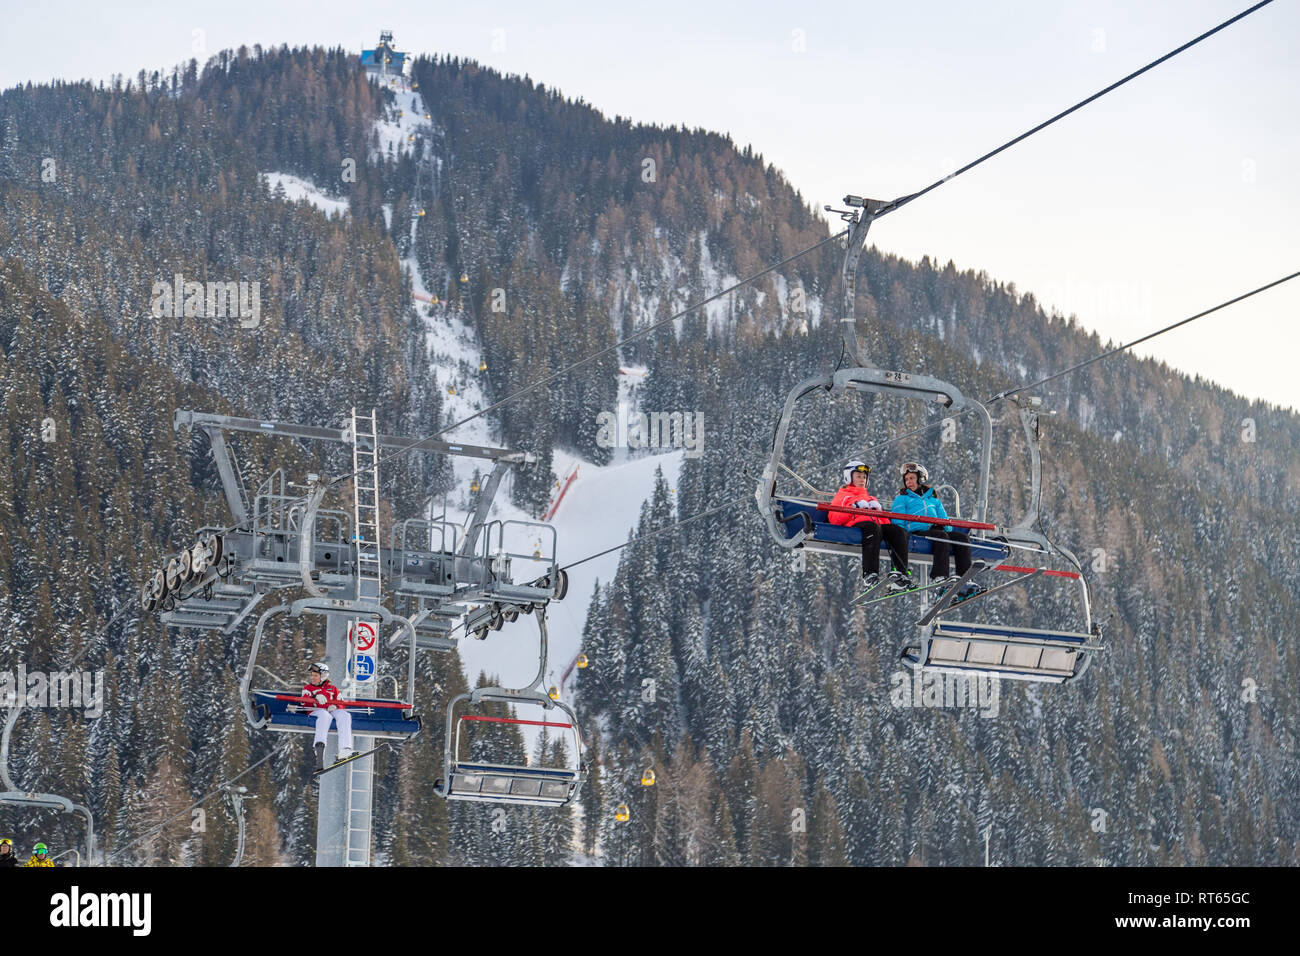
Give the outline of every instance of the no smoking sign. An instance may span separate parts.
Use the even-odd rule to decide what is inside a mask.
[[[375,646],[377,639],[377,626],[371,622],[359,621],[354,626],[349,636],[354,643],[358,651],[369,651]]]

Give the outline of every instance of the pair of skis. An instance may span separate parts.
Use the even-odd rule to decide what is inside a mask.
[[[974,561],[966,572],[954,581],[950,579],[873,597],[883,585],[887,584],[887,578],[883,576],[877,584],[865,590],[852,602],[852,606],[864,606],[906,595],[937,588],[945,588],[940,598],[930,609],[918,624],[927,624],[940,613],[950,607],[979,597],[990,592],[983,590],[972,593],[962,593],[975,575],[986,569],[987,565],[985,561]]]
[[[874,585],[861,591],[858,596],[853,599],[851,606],[863,606],[894,598],[917,593],[947,584],[946,580],[940,584],[931,584],[923,586],[910,586],[902,590],[892,592],[881,595],[876,594],[889,583],[887,577],[882,576],[880,580]]]
[[[318,777],[323,774],[361,758],[377,752],[379,750],[388,748],[389,744],[387,741],[369,750],[355,753],[326,767],[319,769],[313,771],[313,776]]]

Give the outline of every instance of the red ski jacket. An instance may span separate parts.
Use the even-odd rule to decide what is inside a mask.
[[[305,684],[301,697],[314,698],[315,706],[328,708],[329,704],[337,704],[339,693],[338,687],[327,679],[320,685]],[[323,695],[325,699],[323,705],[317,695]]]
[[[855,507],[857,502],[868,502],[868,505],[862,505],[863,513],[859,515],[836,512],[829,512],[829,522],[836,525],[852,526],[866,522],[885,524],[890,523],[890,519],[871,515],[871,509],[881,509],[880,501],[863,489],[850,484],[839,488],[831,502],[832,506],[850,508]]]

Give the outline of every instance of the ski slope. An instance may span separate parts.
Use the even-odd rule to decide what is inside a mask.
[[[685,452],[630,458],[623,449],[611,464],[599,467],[556,448],[554,456],[557,471],[563,472],[576,462],[579,471],[551,523],[557,533],[557,562],[562,566],[626,542],[629,533],[635,530],[643,502],[652,494],[656,470],[661,468],[671,488],[675,488]],[[616,551],[571,569],[568,595],[564,601],[551,603],[548,614],[550,645],[547,684],[558,684],[565,669],[581,649],[581,637],[594,584],[612,581],[622,552]],[[462,640],[460,647],[467,676],[473,681],[480,671],[499,675],[506,686],[517,686],[530,680],[536,671],[537,625],[525,616],[498,632],[490,632],[486,641]],[[504,500],[507,496],[499,491],[493,517],[535,520]]]
[[[612,463],[600,467],[556,447],[553,452],[553,472],[562,478],[576,465],[578,471],[550,523],[556,533],[556,561],[562,566],[624,543],[639,521],[642,503],[652,495],[656,471],[660,468],[671,489],[676,487],[685,451],[652,455],[615,448]],[[490,404],[479,367],[482,357],[475,333],[459,311],[445,303],[429,305],[432,295],[413,255],[401,262],[410,275],[417,308],[427,328],[431,360],[443,393],[445,421],[457,423]],[[622,551],[615,551],[571,569],[567,599],[550,604],[547,617],[549,645],[546,685],[559,685],[563,674],[579,652],[593,587],[613,580]],[[539,637],[535,616],[524,615],[481,641],[455,630],[466,679],[473,686],[481,672],[498,676],[503,687],[525,686],[537,673]],[[397,97],[404,116],[375,124],[382,148],[406,149],[407,135],[429,122],[420,94],[402,88]],[[472,503],[470,484],[476,468],[485,478],[490,463],[464,458],[454,458],[455,488],[444,503],[441,499],[431,503],[432,513],[454,522],[464,523]],[[447,431],[441,438],[489,446],[501,444],[486,415]],[[510,477],[499,486],[490,514],[490,519],[535,522],[539,519],[510,504]],[[625,368],[619,376],[619,400],[635,411],[645,368]],[[545,540],[547,536],[519,534],[505,539],[508,550],[517,550]],[[512,571],[515,580],[530,580],[546,569],[517,562]],[[530,753],[540,729],[523,725]],[[411,222],[412,249],[419,220]]]

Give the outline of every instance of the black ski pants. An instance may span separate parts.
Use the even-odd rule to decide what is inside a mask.
[[[933,530],[923,533],[931,540],[933,551],[932,577],[941,577],[949,575],[949,563],[950,551],[955,551],[957,575],[964,575],[971,565],[971,551],[968,534],[958,531],[944,532],[940,530]]]
[[[908,568],[908,532],[900,526],[893,524],[881,524],[874,522],[864,522],[858,525],[862,533],[862,562],[864,575],[877,573],[879,569],[879,559],[882,536],[890,551],[892,568],[905,573]]]

